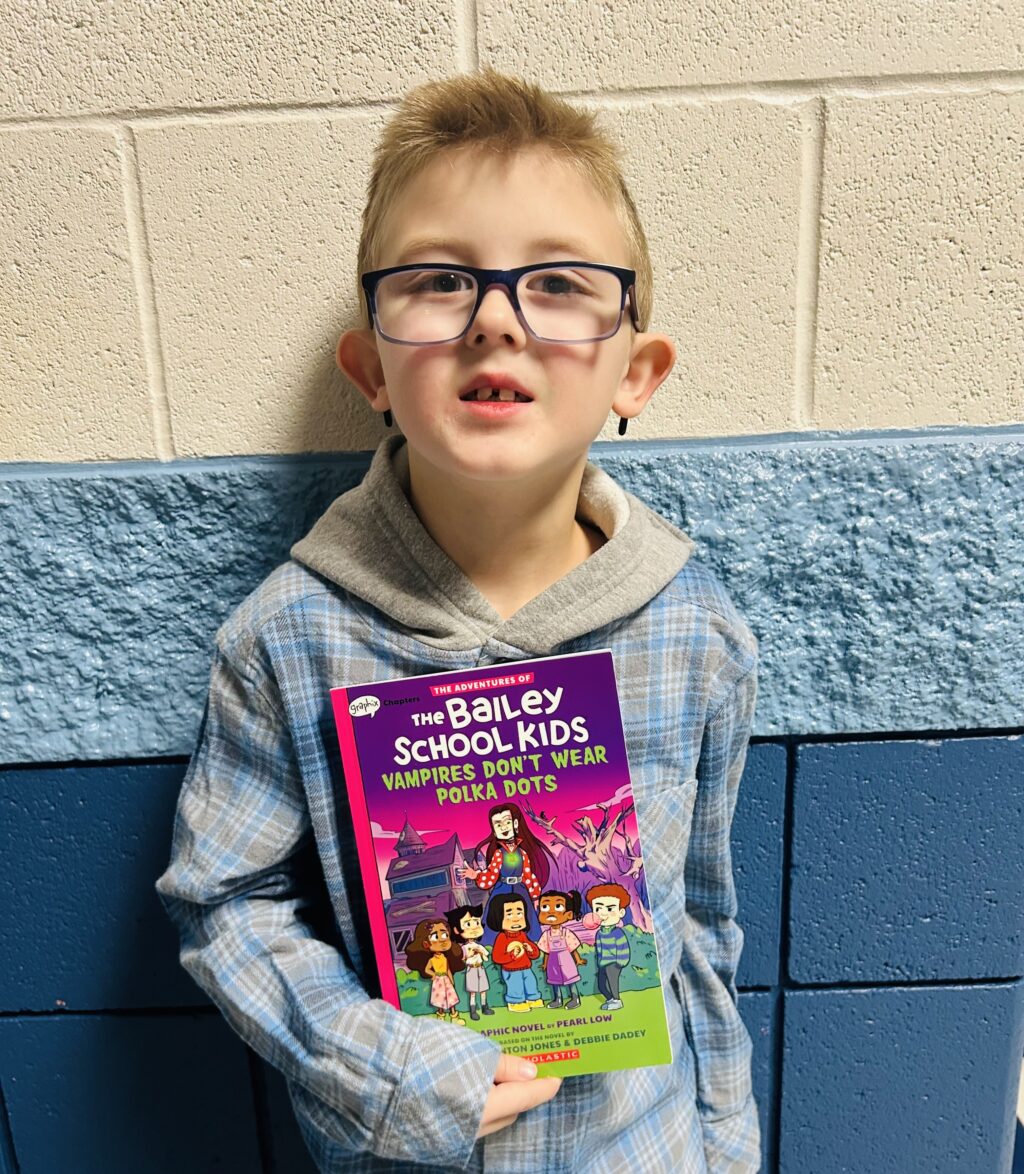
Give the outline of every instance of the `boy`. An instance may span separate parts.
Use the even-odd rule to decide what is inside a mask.
[[[220,630],[200,740],[182,788],[169,867],[157,887],[182,936],[181,961],[249,1044],[285,1074],[303,1135],[321,1171],[402,1171],[421,1168],[502,1171],[753,1171],[759,1168],[758,1123],[750,1086],[750,1041],[737,1012],[734,976],[740,949],[728,835],[755,703],[756,641],[713,576],[690,560],[692,541],[587,461],[588,448],[612,409],[623,421],[638,415],[675,362],[671,340],[650,331],[651,275],[643,232],[610,144],[589,115],[518,81],[489,71],[422,86],[409,94],[385,130],[375,158],[358,255],[367,326],[341,336],[337,361],[375,410],[402,429],[381,442],[362,485],[343,495]],[[360,878],[328,700],[332,686],[607,647],[613,650],[664,973],[674,1063],[558,1081],[544,1079],[474,1031],[403,1014],[366,992],[375,981]]]
[[[631,958],[628,938],[621,925],[630,902],[628,891],[619,884],[605,884],[591,887],[586,894],[587,900],[601,924],[595,939],[595,958],[598,969],[598,990],[605,998],[601,1011],[620,1010],[623,1006],[620,996],[620,974]]]

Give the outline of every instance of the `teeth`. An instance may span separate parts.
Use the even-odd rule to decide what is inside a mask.
[[[501,402],[528,402],[528,398],[509,388],[480,388],[469,394],[468,399],[474,399],[479,402],[484,402],[497,400]]]

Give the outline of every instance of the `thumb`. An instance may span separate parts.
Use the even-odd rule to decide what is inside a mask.
[[[493,1079],[494,1083],[500,1083],[508,1081],[526,1081],[534,1079],[537,1073],[537,1066],[529,1061],[507,1054],[501,1054]]]

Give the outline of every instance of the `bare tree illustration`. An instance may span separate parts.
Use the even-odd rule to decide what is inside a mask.
[[[527,800],[523,805],[524,811],[535,824],[544,829],[553,844],[559,844],[563,850],[558,857],[559,883],[584,891],[593,885],[604,883],[620,883],[630,892],[632,920],[639,929],[649,932],[653,931],[643,863],[624,825],[634,806],[632,802],[624,803],[614,817],[609,816],[611,804],[596,804],[602,815],[598,826],[587,814],[572,822],[578,839],[568,835],[555,827],[555,817],[537,812]],[[616,836],[623,842],[621,848],[616,841]]]

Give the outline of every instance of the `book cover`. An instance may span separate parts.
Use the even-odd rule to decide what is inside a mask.
[[[548,1075],[564,1076],[671,1063],[671,1046],[611,651],[606,649],[348,686],[330,691],[384,999],[410,1014],[434,1016],[493,1038],[506,1052],[529,1057]]]

